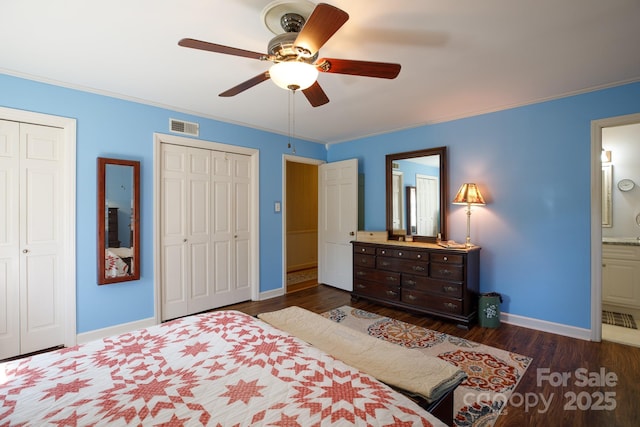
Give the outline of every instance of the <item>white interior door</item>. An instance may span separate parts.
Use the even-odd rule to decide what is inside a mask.
[[[355,238],[358,222],[358,167],[357,158],[343,161],[319,165],[319,177],[318,181],[319,191],[318,238],[318,281],[322,283],[346,290],[351,291],[353,286],[352,269],[352,252],[351,241]]]
[[[392,174],[392,226],[394,230],[405,230],[404,222],[405,216],[404,214],[405,210],[404,195],[403,190],[404,186],[403,181],[403,173],[399,171],[393,171]]]
[[[20,290],[18,285],[21,281],[19,276],[20,264],[19,202],[19,123],[0,120],[0,175],[0,337],[0,359],[20,354]]]
[[[161,265],[162,320],[166,320],[251,299],[251,174],[251,156],[162,143],[161,150]]]
[[[416,199],[417,233],[419,235],[435,236],[437,233],[437,225],[439,221],[438,211],[439,207],[439,189],[438,180],[434,177],[417,174],[416,177]]]
[[[189,260],[187,242],[188,182],[187,175],[188,151],[183,147],[162,143],[160,157],[160,165],[161,175],[160,190],[161,208],[160,221],[161,235],[160,242],[161,248],[160,253],[162,312],[162,320],[171,319],[185,315],[188,311],[188,299],[189,291],[188,286],[190,275],[188,264]]]
[[[237,154],[214,151],[212,155],[213,161],[213,207],[213,252],[211,260],[214,270],[214,281],[213,292],[215,300],[215,308],[251,299],[251,254],[250,187],[251,177],[250,156]]]
[[[3,202],[0,209],[0,308],[0,358],[15,356],[65,344],[65,316],[63,252],[64,218],[62,169],[64,153],[64,133],[60,128],[6,121],[0,121],[0,198]]]

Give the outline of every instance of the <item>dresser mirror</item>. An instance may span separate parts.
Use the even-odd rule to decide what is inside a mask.
[[[387,154],[386,159],[386,224],[390,240],[397,240],[410,235],[414,241],[434,242],[439,232],[442,239],[446,241],[446,196],[447,192],[446,147],[433,148],[401,153]]]
[[[97,199],[97,235],[98,281],[99,285],[136,280],[140,280],[140,233],[139,229],[140,185],[140,161],[105,158],[99,157],[97,161],[98,194]]]

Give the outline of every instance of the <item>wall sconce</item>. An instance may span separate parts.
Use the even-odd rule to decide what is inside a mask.
[[[470,227],[471,205],[485,205],[485,202],[476,184],[474,183],[464,183],[460,188],[452,203],[455,204],[467,205],[467,233],[465,246],[468,248],[475,246],[471,243],[470,236]]]
[[[603,148],[601,152],[601,162],[603,163],[607,163],[611,162],[611,151],[607,150],[606,150]]]

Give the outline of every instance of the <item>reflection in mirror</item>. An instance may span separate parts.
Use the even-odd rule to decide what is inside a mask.
[[[97,202],[98,218],[98,241],[97,245],[98,265],[98,284],[114,283],[140,279],[139,211],[140,162],[116,159],[98,158],[98,198]]]
[[[447,186],[446,173],[446,146],[410,152],[390,154],[386,156],[387,198],[387,227],[390,239],[396,239],[403,234],[412,235],[415,241],[435,241],[439,232],[445,240],[446,228],[446,203],[445,198]]]

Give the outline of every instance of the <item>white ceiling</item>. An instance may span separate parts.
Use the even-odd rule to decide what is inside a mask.
[[[313,109],[301,93],[295,94],[295,136],[323,143],[333,143],[508,108],[622,83],[640,80],[640,0],[327,0],[348,13],[351,19],[321,48],[320,56],[340,58],[401,63],[402,69],[397,79],[391,80],[322,73],[318,80],[331,102]],[[185,36],[265,54],[272,35],[261,22],[261,12],[271,0],[113,0],[100,2],[84,0],[0,0],[0,72],[148,103],[242,125],[284,134],[289,133],[289,94],[268,80],[232,98],[220,98],[218,94],[268,69],[269,62],[178,47],[177,42]]]

